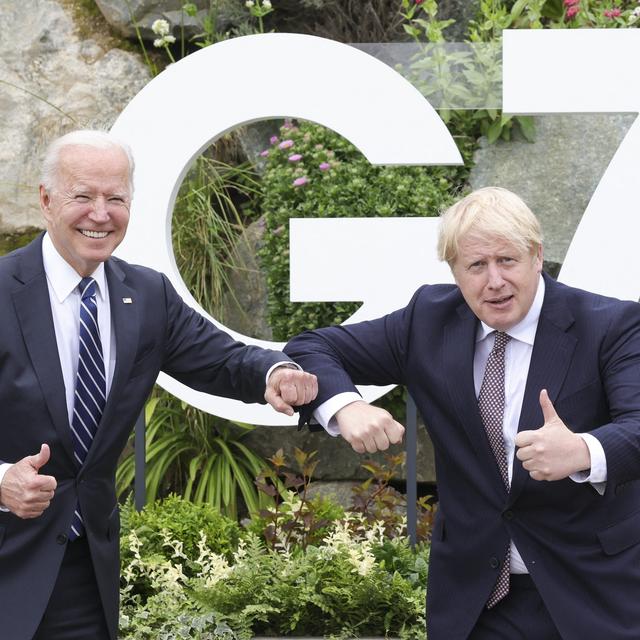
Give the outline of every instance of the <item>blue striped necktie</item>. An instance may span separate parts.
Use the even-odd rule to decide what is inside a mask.
[[[106,383],[104,362],[98,324],[96,297],[96,284],[92,278],[87,277],[82,279],[78,287],[81,294],[78,369],[76,382],[74,406],[71,424],[74,452],[74,456],[79,468],[83,464],[95,435],[104,409],[106,398]],[[69,537],[73,541],[84,533],[84,526],[79,506],[76,504]]]

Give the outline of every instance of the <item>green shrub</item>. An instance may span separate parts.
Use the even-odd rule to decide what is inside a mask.
[[[357,536],[347,524],[336,525],[320,546],[310,546],[302,553],[290,554],[267,550],[254,538],[246,547],[230,573],[210,587],[197,589],[197,597],[209,611],[213,611],[242,637],[261,635],[301,635],[353,637],[368,635],[396,636],[423,639],[425,635],[425,615],[426,547],[415,554],[410,551],[406,539],[388,540],[387,545],[406,549],[413,557],[413,574],[421,577],[412,582],[399,572],[377,563],[374,550],[381,543],[376,538],[376,530],[372,529],[365,535]]]
[[[129,500],[122,509],[121,562],[123,570],[131,560],[133,555],[128,539],[129,535],[133,530],[140,542],[140,553],[142,557],[158,556],[168,559],[174,557],[174,552],[166,543],[167,538],[180,541],[183,554],[190,559],[198,556],[201,537],[204,536],[207,548],[215,553],[231,558],[240,538],[240,527],[235,521],[219,513],[217,509],[207,504],[195,504],[172,494],[162,501],[157,501],[148,505],[140,512],[136,511]]]

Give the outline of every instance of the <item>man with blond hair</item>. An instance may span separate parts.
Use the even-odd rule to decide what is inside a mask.
[[[333,435],[341,434],[359,452],[382,450],[401,440],[404,428],[385,411],[363,402],[354,384],[405,384],[423,416],[435,450],[439,504],[432,536],[427,601],[428,640],[628,640],[640,638],[640,443],[640,306],[565,286],[542,274],[542,236],[538,220],[520,198],[503,188],[478,189],[449,208],[442,216],[438,248],[439,257],[449,263],[456,285],[423,285],[406,307],[377,320],[303,333],[289,343],[284,351],[319,379],[319,397],[301,412],[303,423],[315,418]]]
[[[135,422],[161,370],[197,390],[250,402],[269,402],[275,409],[292,415],[294,406],[312,400],[317,390],[315,378],[299,370],[284,354],[238,343],[183,303],[164,274],[111,257],[126,233],[133,188],[133,159],[128,146],[103,131],[75,130],[52,143],[44,158],[39,202],[46,222],[46,232],[26,247],[0,258],[0,403],[2,410],[0,433],[0,638],[11,640],[116,640],[118,625],[119,568],[119,518],[114,479],[117,463]]]

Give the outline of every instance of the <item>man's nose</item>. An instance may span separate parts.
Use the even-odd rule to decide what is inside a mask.
[[[108,220],[109,216],[106,198],[100,196],[94,199],[93,204],[92,210],[89,215],[91,219],[97,222],[104,222]]]
[[[488,286],[493,289],[498,289],[503,286],[504,280],[500,266],[495,263],[489,263],[488,268]]]

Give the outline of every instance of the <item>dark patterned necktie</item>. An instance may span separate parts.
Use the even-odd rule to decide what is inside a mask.
[[[478,400],[480,414],[506,489],[509,490],[508,469],[504,441],[503,422],[505,403],[505,348],[511,337],[503,332],[497,331],[493,348],[488,358]],[[509,588],[510,558],[510,547],[508,547],[498,578],[486,605],[488,609],[494,606],[507,595]]]
[[[83,278],[79,286],[81,294],[79,344],[79,355],[73,414],[71,425],[73,438],[74,456],[79,467],[83,464],[91,445],[104,409],[106,398],[106,383],[104,362],[98,324],[95,281],[91,278]],[[69,537],[73,541],[84,533],[84,526],[79,506],[76,504]]]

